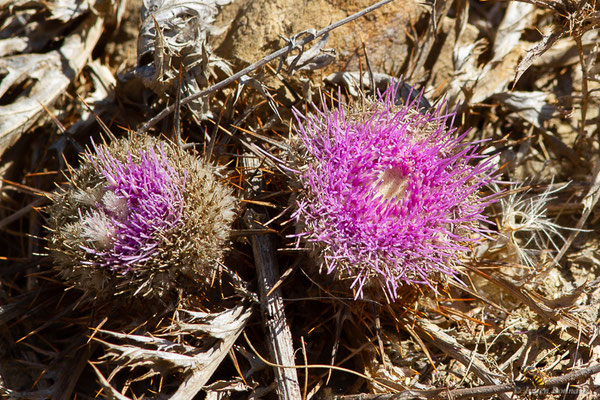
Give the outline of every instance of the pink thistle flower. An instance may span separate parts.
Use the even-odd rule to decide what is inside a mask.
[[[301,192],[293,216],[303,229],[299,235],[319,254],[322,269],[340,279],[350,279],[356,297],[361,296],[366,287],[380,287],[393,301],[401,284],[432,284],[436,277],[457,275],[462,255],[469,250],[468,244],[487,232],[479,223],[487,221],[483,213],[484,208],[494,200],[490,197],[479,198],[479,190],[493,179],[492,163],[479,154],[479,142],[461,144],[467,133],[456,136],[456,129],[451,127],[456,113],[442,113],[442,106],[432,113],[417,112],[418,99],[409,105],[395,106],[394,101],[396,87],[391,87],[364,110],[328,109],[304,116],[296,111],[298,135],[304,147],[297,155]]]
[[[154,298],[166,302],[178,298],[182,290],[198,291],[208,287],[221,267],[224,254],[227,250],[236,203],[232,190],[221,182],[216,167],[207,163],[201,158],[168,141],[162,141],[146,135],[133,135],[107,144],[96,146],[82,154],[80,166],[68,177],[68,184],[57,190],[48,209],[48,246],[60,275],[70,284],[98,297],[110,297],[119,295]]]

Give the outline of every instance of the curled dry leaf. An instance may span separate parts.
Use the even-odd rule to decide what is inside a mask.
[[[203,388],[223,359],[227,355],[235,341],[244,328],[252,313],[252,309],[240,304],[219,313],[208,313],[196,311],[182,310],[177,321],[158,337],[150,334],[142,335],[127,334],[102,330],[97,331],[109,337],[111,341],[94,338],[107,348],[107,352],[102,361],[94,362],[94,369],[101,383],[109,393],[124,393],[112,386],[102,373],[99,368],[116,365],[109,376],[113,377],[122,370],[132,370],[124,384],[126,388],[133,382],[159,375],[166,379],[172,376],[181,377],[176,390],[167,397],[171,400],[191,399]],[[197,347],[185,341],[187,334],[195,343],[198,339],[203,346]],[[121,394],[115,397],[124,400],[129,398]],[[165,398],[164,390],[157,398]],[[146,370],[140,376],[140,370]]]
[[[376,72],[372,74],[366,72],[361,75],[361,73],[357,71],[353,72],[339,72],[333,73],[324,78],[325,82],[332,84],[343,85],[350,95],[355,97],[359,95],[361,88],[372,90],[372,84],[375,83],[375,88],[384,89],[396,82],[396,79],[390,75]]]
[[[525,71],[530,67],[533,62],[548,50],[561,38],[565,35],[565,32],[552,32],[545,36],[542,40],[529,50],[525,56],[521,61],[517,67],[516,71],[515,82],[519,80]]]
[[[298,49],[298,54],[287,57],[285,62],[288,67],[288,73],[292,73],[295,71],[312,71],[326,67],[335,61],[336,57],[335,49],[329,48],[323,48],[329,37],[329,33],[327,33],[315,44],[309,50]],[[288,39],[289,45],[293,47],[295,46],[295,37]],[[303,32],[295,36],[296,37],[305,33],[314,35],[314,32]]]
[[[220,72],[230,76],[233,72],[228,62],[213,54],[207,42],[210,36],[220,32],[213,24],[221,6],[230,3],[230,0],[199,0],[195,1],[179,0],[145,0],[142,10],[142,21],[138,42],[138,64],[130,78],[139,78],[145,87],[149,88],[159,96],[166,96],[175,98],[180,68],[183,72],[181,90],[184,97],[198,92],[207,87],[212,79]],[[200,99],[187,105],[198,119],[203,120],[213,116],[205,99]]]
[[[537,127],[542,128],[544,122],[551,118],[556,110],[556,107],[549,101],[547,93],[539,91],[531,92],[514,91],[510,92],[504,92],[498,93],[493,96],[495,100],[498,100],[512,110],[519,113],[520,116],[528,122]]]

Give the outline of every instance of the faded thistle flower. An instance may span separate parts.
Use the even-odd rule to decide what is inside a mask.
[[[235,201],[230,190],[218,181],[213,167],[169,142],[161,141],[146,135],[137,135],[130,138],[117,140],[108,145],[93,145],[93,150],[87,151],[81,156],[81,166],[73,172],[68,185],[57,193],[49,210],[49,248],[56,261],[60,274],[70,283],[97,296],[122,294],[159,297],[212,279],[227,243],[234,214]]]
[[[321,268],[337,280],[346,281],[357,297],[376,291],[394,301],[400,286],[410,284],[426,284],[431,286],[445,276],[456,276],[464,254],[469,250],[469,245],[487,231],[479,223],[487,221],[481,212],[494,199],[479,196],[480,189],[492,180],[492,163],[479,154],[479,142],[462,143],[466,133],[456,136],[456,129],[451,127],[455,113],[442,112],[442,107],[431,113],[422,113],[417,110],[418,99],[408,105],[394,105],[395,86],[375,99],[364,99],[361,108],[341,106],[335,109],[323,109],[307,115],[296,112],[298,141],[292,147],[292,167],[296,169],[300,188],[294,213],[300,232],[296,236],[314,250]]]
[[[560,243],[565,241],[561,231],[566,230],[578,230],[558,225],[547,214],[547,203],[554,199],[552,195],[564,189],[568,184],[554,187],[553,180],[544,191],[538,194],[532,194],[530,189],[522,190],[522,184],[515,185],[511,194],[501,199],[502,216],[499,222],[499,233],[496,244],[490,250],[490,254],[497,253],[505,259],[525,265],[533,269],[539,264],[551,257],[552,253],[560,250]]]

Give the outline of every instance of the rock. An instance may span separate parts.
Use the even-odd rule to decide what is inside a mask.
[[[318,30],[374,4],[369,0],[342,1],[338,0],[319,0],[307,2],[299,2],[295,0],[250,0],[244,3],[226,7],[220,18],[224,25],[233,14],[233,22],[226,36],[217,49],[217,54],[233,62],[238,67],[248,65],[285,46],[285,42],[282,37],[287,38],[310,28]],[[332,72],[343,70],[355,70],[359,68],[359,59],[366,71],[362,41],[364,43],[373,72],[384,72],[396,75],[407,58],[409,47],[408,29],[425,9],[413,0],[389,3],[358,19],[333,30],[325,47],[335,49],[338,55],[337,61],[312,76],[313,82]]]

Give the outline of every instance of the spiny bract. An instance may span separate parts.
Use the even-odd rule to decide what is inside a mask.
[[[492,180],[492,163],[479,154],[479,142],[461,144],[467,133],[455,136],[456,128],[450,128],[456,113],[443,113],[441,107],[430,113],[422,113],[417,110],[418,99],[411,104],[399,106],[394,103],[396,87],[392,87],[375,99],[365,99],[360,109],[341,106],[335,109],[318,110],[307,115],[296,112],[298,141],[292,146],[292,167],[296,169],[300,191],[293,216],[297,221],[300,232],[297,236],[309,244],[316,253],[321,269],[341,280],[350,280],[356,297],[363,296],[365,288],[376,288],[380,294],[388,294],[393,301],[401,284],[430,284],[444,275],[455,276],[463,254],[469,250],[468,245],[487,230],[479,225],[487,220],[481,212],[493,199],[479,196],[480,189]]]
[[[49,247],[61,275],[71,284],[99,297],[121,294],[162,297],[179,289],[209,282],[217,270],[228,240],[234,213],[235,202],[230,189],[219,182],[215,174],[215,168],[173,144],[144,135],[136,135],[125,139],[116,140],[108,145],[93,145],[93,151],[86,151],[81,158],[81,165],[69,178],[69,183],[53,197],[53,203],[49,208]]]

